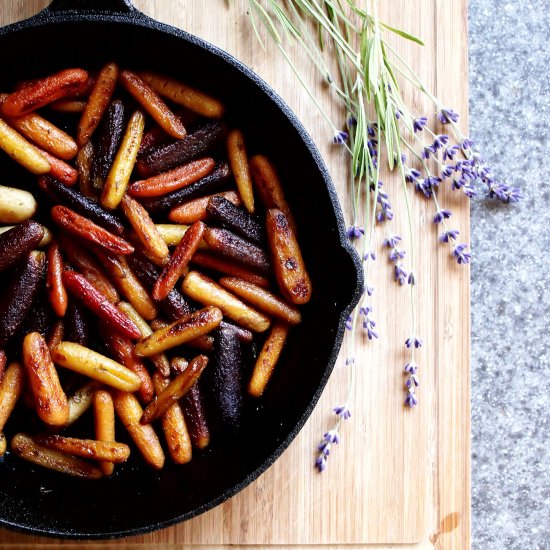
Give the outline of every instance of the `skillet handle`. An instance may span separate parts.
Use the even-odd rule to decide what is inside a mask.
[[[52,12],[77,10],[78,11],[97,11],[115,13],[137,13],[138,11],[132,4],[131,0],[52,0],[47,9]]]

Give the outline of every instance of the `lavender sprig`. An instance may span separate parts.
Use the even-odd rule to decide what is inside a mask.
[[[420,40],[379,20],[377,0],[359,4],[354,0],[248,0],[254,30],[261,40],[255,21],[261,22],[328,123],[334,143],[350,154],[349,185],[353,219],[346,234],[363,256],[366,287],[359,305],[345,322],[350,335],[351,354],[345,360],[350,374],[348,396],[341,410],[347,410],[354,382],[355,370],[355,340],[358,324],[364,328],[365,341],[379,338],[369,301],[374,289],[369,283],[371,268],[376,257],[377,228],[384,222],[388,235],[383,243],[392,266],[393,276],[409,293],[411,335],[405,342],[410,358],[405,367],[405,405],[412,408],[418,404],[419,375],[415,355],[423,344],[416,334],[416,250],[412,225],[411,193],[416,191],[433,204],[433,224],[441,228],[439,241],[449,246],[451,256],[459,264],[469,264],[470,256],[466,243],[458,242],[460,231],[448,225],[453,221],[452,212],[441,201],[441,189],[448,188],[470,200],[478,194],[480,187],[486,187],[488,197],[507,203],[517,202],[522,197],[519,189],[496,181],[472,140],[463,135],[459,126],[459,114],[451,108],[442,105],[426,88],[411,68],[385,38],[385,33],[391,32],[422,45]],[[283,36],[299,45],[318,69],[323,80],[345,110],[345,125],[334,124],[293,64],[283,43]],[[380,180],[381,159],[387,162],[389,169],[399,171],[407,214],[408,234],[404,234],[406,241],[408,273],[404,266],[405,254],[398,237],[391,232],[394,215],[390,198],[394,191],[386,189]],[[411,113],[401,95],[398,76],[410,82],[434,103],[433,113]],[[339,440],[342,417],[335,409],[337,417],[332,428],[326,431],[317,451],[316,467],[321,471],[325,469],[330,451]],[[333,52],[337,66],[336,75],[328,69],[327,52]],[[312,32],[312,22],[317,28],[318,34]]]

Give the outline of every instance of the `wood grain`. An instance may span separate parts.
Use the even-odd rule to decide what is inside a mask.
[[[377,290],[372,301],[381,339],[373,344],[360,337],[356,366],[358,375],[353,402],[353,417],[342,429],[342,443],[332,453],[327,471],[321,476],[313,472],[314,447],[319,437],[329,426],[331,407],[344,399],[350,371],[344,364],[346,345],[318,407],[298,437],[274,466],[236,497],[194,520],[160,532],[101,545],[102,548],[170,547],[203,548],[299,548],[303,545],[380,549],[429,548],[465,550],[470,547],[470,460],[469,271],[450,260],[448,250],[437,244],[436,228],[432,225],[433,205],[415,196],[413,200],[415,238],[418,251],[418,331],[425,343],[417,360],[421,370],[420,406],[412,412],[402,407],[403,366],[407,359],[403,343],[409,332],[405,290],[393,284],[390,264],[385,265],[381,232],[376,246],[380,260],[369,281]],[[278,91],[302,120],[319,147],[330,168],[346,212],[350,210],[345,187],[346,175],[343,152],[330,144],[330,134],[314,106],[274,49],[266,53],[257,45],[245,14],[244,1],[209,0],[207,11],[200,0],[135,0],[135,5],[149,15],[207,39],[244,61]],[[467,124],[468,98],[466,0],[393,0],[382,3],[382,19],[421,37],[427,45],[423,48],[394,39],[395,46],[442,101],[462,113],[462,124]],[[0,24],[5,24],[27,17],[48,5],[48,0],[2,1]],[[386,173],[382,175],[396,214],[390,233],[406,234],[406,217],[399,180]],[[467,205],[445,190],[441,200],[453,210],[453,227],[460,227],[463,239],[468,241],[469,213]],[[61,543],[0,530],[1,547],[57,546]],[[405,97],[419,114],[434,112],[419,94],[405,87]],[[303,56],[295,55],[295,62],[305,71],[314,90],[323,87]],[[336,121],[343,117],[336,106],[327,99],[322,101]],[[66,549],[77,545],[63,542]]]

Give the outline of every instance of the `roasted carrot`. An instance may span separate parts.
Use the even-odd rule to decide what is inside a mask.
[[[229,191],[194,199],[172,209],[168,216],[169,220],[175,223],[182,224],[190,224],[199,221],[205,221],[208,215],[207,208],[210,199],[214,197],[222,197],[234,205],[238,207],[241,203],[239,195],[233,191]]]
[[[152,295],[155,300],[161,300],[165,298],[174,287],[179,279],[183,274],[189,262],[196,251],[202,239],[206,227],[202,222],[198,221],[193,224],[188,230],[174,251],[169,262],[162,272],[153,289]]]
[[[243,204],[249,213],[253,213],[255,209],[254,206],[254,198],[252,184],[245,142],[242,132],[238,130],[233,130],[228,135],[226,144],[229,160]]]
[[[106,249],[110,252],[117,254],[131,254],[135,249],[125,240],[113,234],[70,209],[59,205],[52,208],[51,213],[52,218],[60,227],[73,234]]]
[[[278,285],[284,297],[293,303],[298,305],[307,303],[311,299],[312,287],[295,234],[287,217],[280,209],[270,209],[267,213],[266,222],[268,241],[271,252],[273,267]]]
[[[143,114],[139,111],[135,111],[128,124],[122,141],[104,184],[100,201],[102,206],[108,209],[115,209],[119,204],[126,191],[132,173],[143,134],[145,121]]]
[[[181,122],[167,106],[154,90],[147,84],[136,74],[128,70],[124,70],[120,72],[119,80],[126,89],[143,108],[163,129],[167,133],[174,138],[179,139],[185,138],[187,133],[185,128]]]
[[[2,108],[3,114],[10,117],[18,117],[35,110],[56,100],[66,97],[80,88],[88,79],[88,73],[81,69],[66,69],[55,74],[35,81],[22,89],[14,92],[7,97]]]
[[[51,358],[49,349],[45,341],[39,333],[35,332],[27,334],[23,342],[23,359],[31,389],[34,396],[36,410],[41,420],[48,425],[57,426],[62,426],[67,423],[69,415],[69,408],[67,398],[61,386],[57,372]]]
[[[65,271],[63,274],[63,281],[67,289],[76,298],[113,329],[130,338],[137,339],[141,337],[141,333],[136,325],[124,314],[120,311],[100,292],[95,288],[81,275],[72,271]]]
[[[64,264],[58,244],[54,242],[48,247],[47,256],[47,264],[46,285],[48,289],[50,301],[52,308],[58,317],[64,317],[68,303],[67,293],[63,284],[62,278],[62,274],[64,270]]]
[[[215,161],[211,158],[206,158],[194,161],[174,169],[149,178],[144,180],[137,181],[131,184],[128,190],[129,194],[135,197],[152,197],[164,195],[196,182],[210,173],[215,165]]]
[[[103,67],[99,73],[89,97],[78,126],[77,137],[78,146],[81,148],[85,145],[99,124],[103,115],[108,107],[115,89],[118,76],[118,67],[116,63],[109,63]]]
[[[155,73],[143,71],[139,73],[142,79],[152,87],[156,92],[172,101],[181,105],[206,117],[219,118],[223,115],[224,111],[223,104],[205,93],[180,82],[169,77],[159,75]]]
[[[169,254],[169,250],[146,209],[139,203],[126,194],[121,201],[122,210],[135,231],[137,236],[146,250],[153,256],[162,261],[168,258]]]

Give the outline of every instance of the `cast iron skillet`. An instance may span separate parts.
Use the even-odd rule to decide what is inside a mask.
[[[293,330],[265,397],[248,407],[241,433],[222,441],[219,437],[211,449],[184,466],[167,465],[160,473],[151,470],[135,457],[111,478],[93,482],[85,482],[33,467],[8,453],[0,462],[0,525],[38,535],[91,539],[120,537],[153,531],[193,517],[219,504],[247,486],[279,457],[309,417],[333,368],[342,341],[345,320],[360,297],[363,282],[360,262],[346,240],[344,223],[336,192],[320,155],[300,122],[269,86],[244,65],[216,47],[186,33],[153,20],[136,10],[128,0],[54,0],[49,7],[31,19],[0,29],[0,70],[2,91],[10,89],[15,82],[69,67],[98,68],[112,58],[127,68],[148,68],[174,75],[223,99],[236,125],[245,130],[252,153],[267,153],[281,172],[287,197],[298,223],[299,239],[314,287],[313,299],[303,310],[303,323]],[[3,183],[23,181],[25,175],[1,154],[0,167]],[[19,409],[6,427],[8,439],[16,432],[22,415]],[[313,454],[302,467],[311,469],[314,458]]]

